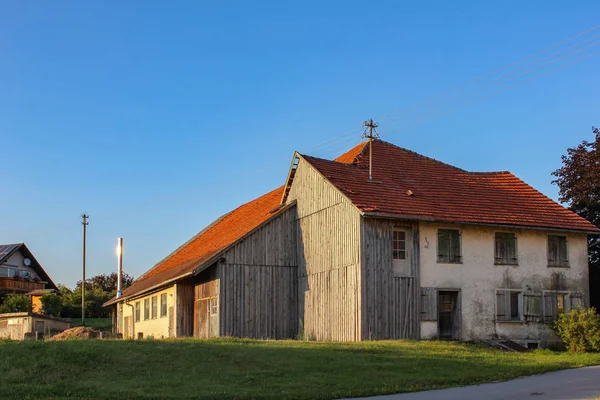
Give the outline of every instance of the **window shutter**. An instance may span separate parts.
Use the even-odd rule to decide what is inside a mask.
[[[549,236],[548,239],[548,262],[551,264],[558,262],[558,245],[557,238],[554,236]]]
[[[456,230],[452,230],[454,231],[450,231],[451,243],[452,248],[450,261],[455,262],[460,262],[461,260],[460,238],[460,232]]]
[[[502,291],[500,290],[496,292],[496,321],[505,321],[510,319],[510,297],[507,291]],[[508,299],[508,304],[507,302]]]
[[[570,297],[570,309],[572,309],[583,308],[584,306],[583,298],[583,294],[579,293],[571,293],[569,297]]]
[[[437,302],[437,290],[432,288],[421,288],[421,313],[420,311],[422,321],[437,321],[438,317]]]
[[[537,322],[541,320],[542,314],[542,295],[523,294],[523,300],[524,304],[523,307],[524,317],[525,321],[532,322]]]
[[[516,264],[518,258],[517,255],[517,239],[515,234],[511,234],[508,238],[507,242],[508,244],[507,259],[508,263],[515,264]]]
[[[445,262],[449,261],[449,254],[450,242],[448,232],[442,230],[438,230],[438,261]]]
[[[502,238],[500,234],[496,233],[495,238],[495,262],[500,264],[503,260],[503,243]]]
[[[556,319],[557,315],[557,303],[558,299],[555,293],[543,293],[543,304],[544,322],[552,322]]]
[[[567,238],[562,236],[558,242],[558,251],[561,263],[568,263],[567,244]]]

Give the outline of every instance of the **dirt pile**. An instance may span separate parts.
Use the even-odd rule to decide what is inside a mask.
[[[88,339],[99,338],[100,332],[91,328],[81,326],[68,329],[51,337],[46,340],[55,341],[60,340],[83,339]]]

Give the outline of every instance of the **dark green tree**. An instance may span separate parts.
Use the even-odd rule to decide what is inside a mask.
[[[31,300],[29,296],[17,294],[6,294],[0,307],[0,313],[25,312],[31,311],[32,307]]]
[[[559,200],[576,213],[600,228],[600,129],[593,127],[592,132],[594,136],[594,140],[590,142],[584,140],[581,144],[574,148],[567,149],[567,155],[562,156],[562,167],[552,173],[557,178],[552,182],[559,187]],[[600,246],[595,243],[598,237],[589,237],[590,297],[590,305],[600,309]]]

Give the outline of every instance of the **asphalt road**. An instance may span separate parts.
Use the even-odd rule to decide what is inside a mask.
[[[493,400],[590,400],[600,399],[600,365],[582,368],[565,370],[515,379],[510,381],[472,386],[420,392],[372,397],[363,399],[380,400]]]

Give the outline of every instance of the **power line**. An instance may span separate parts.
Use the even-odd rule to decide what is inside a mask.
[[[399,133],[409,128],[425,122],[436,118],[440,116],[476,103],[519,86],[529,82],[543,77],[572,65],[576,64],[600,53],[600,51],[596,51],[569,63],[567,63],[541,74],[533,76],[529,79],[519,82],[504,89],[493,93],[489,95],[464,104],[441,113],[435,114],[429,118],[417,121],[400,129],[385,133],[388,135]]]
[[[505,84],[514,80],[530,74],[564,59],[568,58],[585,50],[591,48],[600,44],[600,40],[581,49],[570,53],[554,60],[544,63],[537,67],[520,74],[515,75],[491,86],[487,87],[487,89],[481,89],[470,93],[464,96],[449,100],[441,103],[441,106],[430,108],[418,114],[410,114],[406,116],[407,118],[420,116],[429,114],[430,112],[445,108],[445,107],[470,98],[482,93],[488,92],[496,87],[505,85]],[[495,82],[493,81],[489,83]]]

